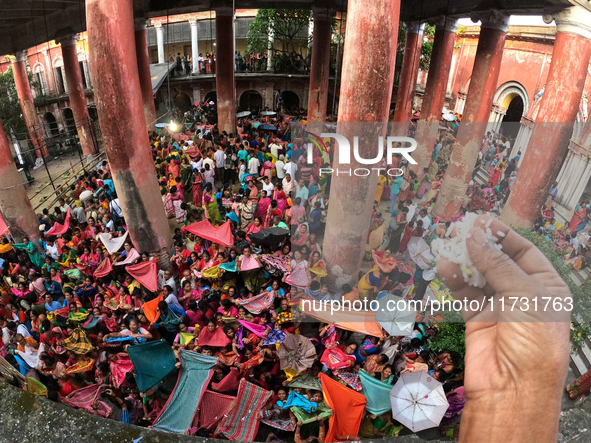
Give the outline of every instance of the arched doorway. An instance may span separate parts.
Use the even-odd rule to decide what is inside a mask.
[[[63,110],[63,114],[68,134],[72,136],[76,134],[76,124],[73,112],[70,108],[64,108]]]
[[[239,102],[240,110],[244,111],[249,110],[254,112],[258,112],[262,108],[263,100],[261,94],[254,90],[247,90],[241,94]]]
[[[291,91],[282,91],[281,96],[283,105],[283,109],[289,114],[293,111],[299,111],[300,105],[300,101],[299,96],[295,93]]]
[[[216,91],[211,91],[207,93],[204,100],[205,103],[214,102],[214,104],[217,103],[217,95]]]
[[[43,117],[46,125],[47,131],[48,136],[53,137],[58,136],[59,134],[59,130],[55,116],[50,112],[46,112]]]
[[[174,104],[176,109],[181,111],[183,115],[187,111],[191,108],[192,103],[190,98],[187,94],[183,93],[178,93],[174,98]]]
[[[521,119],[523,115],[524,108],[524,104],[523,100],[520,95],[515,95],[511,100],[508,107],[505,115],[503,118],[501,126],[501,133],[510,139],[514,140],[519,132]]]

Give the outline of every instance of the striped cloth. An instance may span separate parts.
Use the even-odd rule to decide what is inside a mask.
[[[275,296],[275,291],[265,291],[265,292],[257,296],[242,300],[239,300],[239,304],[250,312],[254,314],[260,314],[264,310],[269,308],[272,304],[274,300]]]
[[[363,370],[360,370],[358,374],[362,384],[361,393],[366,397],[367,401],[366,409],[372,414],[380,415],[392,409],[389,394],[393,387],[392,385],[383,382],[373,377]]]
[[[66,368],[66,373],[69,374],[83,373],[88,371],[92,369],[94,366],[94,362],[93,360],[89,360],[87,361],[80,361],[76,363],[71,366]]]
[[[190,428],[196,414],[202,396],[213,374],[213,367],[217,362],[217,358],[196,353],[191,351],[181,350],[180,353],[182,368],[174,390],[160,415],[154,423],[153,428],[158,430],[183,434],[185,430]]]
[[[236,401],[236,406],[230,410],[229,414],[224,417],[217,428],[216,433],[222,434],[230,440],[245,441],[253,441],[257,433],[259,425],[258,416],[260,411],[271,396],[272,392],[263,389],[243,379],[240,384]]]
[[[236,397],[222,394],[206,390],[203,396],[198,416],[197,413],[193,421],[193,426],[210,430],[226,415]],[[199,418],[199,423],[197,423],[197,418]]]
[[[100,394],[102,391],[102,387],[99,383],[75,391],[65,397],[60,397],[61,402],[75,408],[83,409],[92,414],[93,412],[92,403],[96,400],[100,399]],[[98,403],[98,413],[102,418],[113,413],[112,408],[105,403],[99,400]]]

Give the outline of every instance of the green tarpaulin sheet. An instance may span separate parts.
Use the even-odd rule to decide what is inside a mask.
[[[172,347],[164,340],[154,341],[128,347],[127,351],[134,367],[135,376],[138,388],[141,392],[145,392],[153,387],[175,369],[176,358]]]

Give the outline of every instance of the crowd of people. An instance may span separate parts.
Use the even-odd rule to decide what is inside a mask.
[[[329,288],[322,247],[330,193],[330,176],[318,174],[320,166],[330,166],[329,154],[314,153],[313,164],[307,164],[304,142],[280,116],[240,119],[237,134],[218,133],[215,125],[193,125],[176,133],[164,130],[151,134],[151,149],[163,205],[175,242],[169,260],[136,248],[126,229],[126,220],[106,161],[82,176],[52,210],[39,215],[40,239],[37,244],[27,239],[18,244],[5,239],[0,244],[2,357],[26,378],[28,390],[101,416],[143,426],[158,426],[175,396],[181,395],[173,388],[188,352],[218,358],[205,388],[208,395],[241,396],[244,381],[268,394],[256,414],[248,414],[244,426],[258,434],[257,440],[294,441],[354,440],[397,435],[403,427],[393,417],[391,406],[379,413],[363,412],[358,429],[343,436],[325,422],[335,414],[345,414],[323,396],[327,378],[347,387],[348,394],[373,395],[364,376],[391,387],[406,373],[424,371],[443,384],[450,405],[440,431],[456,437],[463,405],[463,354],[456,352],[433,353],[429,343],[439,333],[435,320],[418,312],[410,336],[391,336],[378,324],[348,324],[326,316],[318,317],[300,307],[301,300],[326,300],[343,297],[350,300],[376,300],[390,293],[404,297],[429,298],[428,286],[437,279],[429,249],[432,239],[446,236],[446,225],[429,216],[451,147],[447,134],[439,140],[432,166],[419,175],[410,171],[401,178],[380,177],[362,274],[356,287]],[[132,357],[150,343],[163,344],[174,351],[175,363],[168,374],[147,390],[139,389],[145,367]],[[199,414],[182,432],[201,435],[232,438],[221,422],[202,421]],[[382,199],[393,209],[389,222],[379,210]],[[228,225],[230,238],[218,236],[216,228]],[[395,157],[393,167],[407,168],[401,157]],[[276,125],[274,130],[262,130],[264,123]],[[305,358],[297,353],[308,348]]]

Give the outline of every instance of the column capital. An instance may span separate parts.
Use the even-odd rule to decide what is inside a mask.
[[[160,22],[156,22],[155,21],[154,26],[157,30],[162,31],[163,27],[162,23]]]
[[[48,54],[48,49],[44,47],[45,48],[43,48],[39,51],[45,56],[49,55]]]
[[[223,16],[227,17],[230,16],[234,17],[234,11],[233,7],[231,5],[227,6],[223,6],[215,7],[216,18],[218,16]]]
[[[70,34],[63,36],[55,39],[56,43],[58,43],[63,47],[71,46],[76,44],[76,42],[78,39],[78,35],[76,34]]]
[[[13,63],[18,62],[23,62],[27,60],[27,50],[23,50],[21,51],[17,51],[15,55],[16,58],[14,59],[10,58]]]
[[[198,22],[196,18],[192,18],[194,19],[189,19],[188,21],[191,27],[196,27]]]
[[[135,31],[142,30],[146,30],[150,23],[150,20],[142,17],[134,19],[134,29]]]
[[[458,19],[453,17],[441,16],[442,17],[434,18],[433,22],[437,29],[435,30],[442,30],[455,33],[458,27]]]
[[[591,9],[580,5],[576,5],[559,11],[546,14],[543,17],[544,22],[548,24],[555,20],[557,32],[562,32],[576,34],[591,40]]]
[[[474,24],[481,20],[481,28],[485,28],[496,29],[506,33],[508,29],[509,21],[509,16],[496,9],[492,9],[490,10],[473,13],[470,18]]]
[[[410,33],[418,34],[422,34],[424,30],[424,24],[422,24],[418,21],[411,21],[407,22],[407,32]]]
[[[312,16],[314,20],[318,20],[327,21],[331,20],[334,16],[335,11],[331,6],[327,5],[318,4],[312,6]]]

